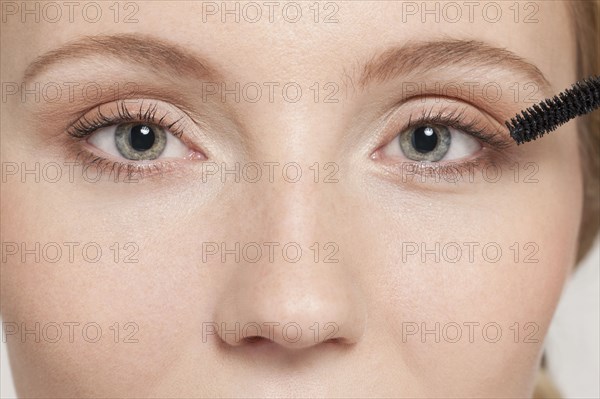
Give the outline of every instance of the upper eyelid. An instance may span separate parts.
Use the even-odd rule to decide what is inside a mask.
[[[66,130],[69,135],[77,139],[84,139],[95,133],[98,129],[131,121],[143,121],[161,126],[167,129],[191,149],[210,157],[210,151],[200,143],[201,139],[196,137],[189,129],[201,129],[200,125],[188,114],[174,105],[160,100],[148,99],[139,99],[131,104],[131,100],[119,100],[97,105],[74,121],[69,123]],[[178,112],[175,116],[168,118],[169,123],[163,123],[171,113],[174,108]],[[111,107],[109,111],[102,111],[102,107]],[[161,107],[170,109],[161,111]],[[126,101],[130,102],[128,106]]]
[[[484,121],[484,116],[490,116],[487,112],[474,105],[452,97],[453,103],[449,104],[445,104],[437,102],[440,98],[449,99],[438,96],[415,96],[404,100],[394,108],[384,117],[383,126],[383,131],[390,129],[393,131],[383,134],[387,138],[386,143],[392,140],[396,136],[395,131],[398,135],[405,130],[419,123],[427,122],[432,123],[438,122],[441,124],[453,119],[463,119],[462,124],[475,130],[466,133],[471,133],[476,139],[485,141],[489,144],[501,149],[512,147],[514,143],[510,138],[506,129],[499,121],[492,117],[497,122],[493,123]],[[401,121],[397,121],[398,115],[403,113],[405,107],[418,107],[417,111],[413,110],[408,110],[410,116],[401,118]],[[471,117],[467,116],[469,109],[473,109],[482,116],[476,115]],[[473,135],[478,131],[485,131],[485,136],[482,134]],[[430,103],[436,101],[434,105]],[[416,102],[422,100],[419,104]]]
[[[82,123],[92,124],[89,118],[96,118],[98,125],[103,122],[112,123],[119,120],[128,121],[140,120],[141,121],[156,121],[156,114],[159,108],[159,100],[145,99],[135,100],[140,105],[137,110],[130,110],[127,103],[128,100],[118,100],[97,105],[88,110],[73,121],[69,123],[69,126],[76,126]],[[110,106],[114,106],[110,110],[110,115],[107,115],[107,111],[102,109]],[[161,123],[167,114],[160,118]]]
[[[418,119],[409,121],[404,129],[400,129],[403,131],[417,126],[421,124],[428,123],[442,125],[460,130],[466,134],[472,136],[477,139],[482,140],[496,146],[500,147],[504,147],[504,141],[496,139],[497,135],[495,132],[491,131],[489,127],[483,126],[477,117],[469,119],[468,117],[464,115],[464,110],[456,112],[454,110],[445,116],[442,112],[432,115],[431,111],[427,114],[423,113]]]
[[[31,110],[39,120],[50,118],[54,119],[58,117],[69,126],[73,124],[83,116],[91,113],[96,109],[111,104],[122,102],[126,103],[137,102],[143,100],[149,102],[155,101],[167,104],[181,111],[186,115],[197,125],[203,128],[207,128],[203,121],[207,119],[207,115],[202,108],[193,105],[192,101],[183,95],[181,91],[173,90],[168,87],[161,87],[146,83],[137,83],[133,81],[115,82],[107,82],[97,81],[96,84],[101,94],[100,98],[94,99],[93,102],[84,96],[83,98],[76,97],[65,103],[45,103],[43,107]]]

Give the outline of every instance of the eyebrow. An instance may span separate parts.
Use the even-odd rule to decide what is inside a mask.
[[[218,74],[214,68],[210,67],[209,63],[197,55],[193,54],[190,50],[170,42],[163,41],[155,37],[137,34],[122,34],[120,35],[107,35],[87,36],[50,51],[36,58],[26,69],[24,73],[24,81],[29,81],[38,75],[58,64],[76,59],[101,56],[110,56],[130,63],[142,65],[149,69],[169,74],[182,74],[201,77],[208,80],[220,78]]]
[[[382,82],[413,74],[419,75],[432,71],[440,70],[440,66],[456,65],[475,71],[482,68],[504,69],[510,72],[516,71],[537,84],[540,89],[548,92],[552,86],[539,68],[509,50],[493,46],[480,41],[472,40],[446,39],[433,41],[411,42],[388,49],[374,56],[360,68],[361,75],[357,82],[363,88],[375,82]],[[200,77],[206,80],[221,80],[220,74],[208,62],[189,50],[174,43],[164,41],[153,36],[136,34],[87,36],[50,51],[36,58],[25,70],[24,78],[26,82],[57,64],[75,59],[98,56],[109,56],[171,75],[186,75]]]
[[[479,68],[494,69],[502,68],[510,72],[514,71],[519,72],[536,84],[543,90],[551,90],[551,85],[539,68],[516,54],[506,49],[493,46],[480,41],[470,40],[449,39],[450,40],[410,42],[403,45],[390,48],[377,55],[367,62],[362,69],[362,75],[358,82],[363,88],[373,82],[381,82],[416,73],[421,74],[438,70],[442,67],[456,65],[476,72]]]

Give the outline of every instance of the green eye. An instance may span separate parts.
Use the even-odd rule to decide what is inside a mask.
[[[126,123],[117,125],[115,132],[115,141],[117,149],[122,156],[131,160],[153,160],[159,157],[165,149],[167,142],[167,134],[162,127],[151,124],[150,123]]]
[[[426,161],[433,162],[441,160],[448,152],[450,148],[451,136],[449,129],[443,126],[429,125],[423,125],[412,128],[401,134],[399,138],[400,146],[402,151],[407,158],[417,161]]]

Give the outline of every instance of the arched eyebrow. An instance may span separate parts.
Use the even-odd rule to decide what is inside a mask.
[[[450,66],[457,66],[468,71],[474,71],[475,76],[482,78],[491,71],[501,69],[518,76],[522,76],[537,84],[542,91],[551,90],[551,85],[539,68],[516,54],[506,49],[493,46],[480,41],[450,39],[435,41],[409,42],[405,44],[387,49],[375,56],[363,65],[359,85],[363,88],[374,82],[381,82],[404,76],[418,76],[425,73],[444,69]]]
[[[77,59],[92,57],[112,57],[129,63],[143,66],[152,70],[156,70],[166,74],[186,75],[209,80],[215,80],[219,79],[218,73],[208,62],[189,50],[174,43],[168,42],[152,36],[136,34],[122,34],[118,35],[108,35],[86,36],[43,54],[35,59],[26,69],[24,73],[24,82],[30,81],[40,74],[60,63]]]
[[[430,41],[412,42],[387,49],[368,60],[359,70],[361,74],[358,83],[363,88],[375,82],[382,82],[404,76],[419,76],[425,73],[443,69],[450,65],[458,66],[467,71],[478,71],[478,78],[485,78],[486,73],[499,68],[531,80],[543,91],[550,91],[551,85],[539,68],[509,50],[493,46],[480,41],[451,39]],[[222,79],[218,72],[208,62],[184,47],[149,35],[131,34],[88,36],[66,44],[59,48],[50,51],[36,58],[25,70],[24,81],[29,81],[51,67],[66,61],[88,57],[102,57],[111,56],[129,63],[143,66],[168,75],[184,75],[200,79],[213,81]]]

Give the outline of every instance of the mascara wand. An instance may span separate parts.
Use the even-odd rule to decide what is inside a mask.
[[[591,112],[600,107],[600,76],[594,76],[578,82],[558,95],[530,107],[518,114],[513,118],[505,123],[509,130],[512,138],[519,144],[534,140],[555,129],[574,118]]]

